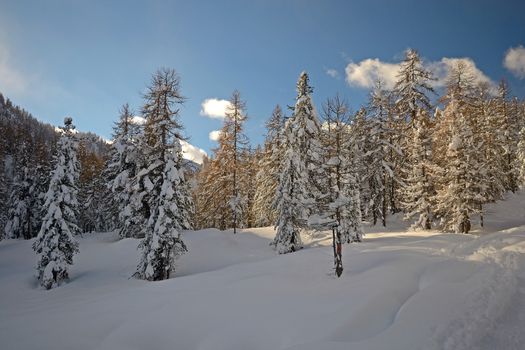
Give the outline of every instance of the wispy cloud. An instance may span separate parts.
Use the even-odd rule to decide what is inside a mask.
[[[508,69],[515,76],[520,79],[525,79],[525,49],[522,45],[518,45],[520,46],[514,48],[510,48],[506,53],[503,63],[504,67]]]
[[[398,73],[402,63],[396,63],[384,62],[376,58],[368,58],[358,63],[350,62],[345,69],[347,83],[351,86],[363,88],[370,88],[374,86],[376,80],[380,78],[383,81],[385,88],[389,89],[393,88],[398,78]],[[472,75],[475,82],[482,83],[480,82],[488,83],[492,86],[496,86],[494,82],[476,66],[475,62],[470,58],[466,57],[460,58],[453,58],[443,57],[440,61],[423,62],[425,68],[431,71],[436,79],[432,84],[437,88],[446,86],[446,78],[452,68],[461,62],[468,68]]]
[[[326,74],[331,77],[337,79],[339,79],[339,73],[336,69],[330,68],[326,68],[325,71]]]
[[[8,95],[24,93],[27,89],[28,85],[28,80],[20,70],[15,67],[10,56],[9,50],[5,42],[0,41],[0,90]]]
[[[54,80],[48,78],[44,72],[21,66],[17,59],[15,54],[11,50],[7,40],[0,34],[0,91],[10,98],[15,98],[28,97],[41,103],[49,103],[49,99],[59,97],[63,99],[71,97],[71,93]],[[0,27],[1,34],[3,28]]]
[[[210,98],[205,100],[201,103],[201,108],[200,115],[212,118],[222,119],[225,118],[227,109],[230,105],[230,102],[227,100],[214,98]]]

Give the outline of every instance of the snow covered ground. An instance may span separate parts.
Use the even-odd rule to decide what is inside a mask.
[[[386,233],[381,227],[369,228],[364,243],[346,246],[343,253],[344,271],[341,278],[334,277],[330,241],[326,235],[307,237],[307,248],[293,254],[277,255],[268,245],[274,233],[271,228],[245,230],[236,235],[212,229],[185,233],[189,253],[180,258],[177,278],[159,282],[146,282],[130,278],[138,261],[137,240],[129,239],[118,241],[113,233],[90,234],[80,240],[80,252],[71,271],[71,282],[49,291],[38,289],[33,268],[35,257],[29,241],[0,241],[0,349],[192,349],[209,350],[286,349],[401,349],[525,349],[525,194],[519,194],[488,208],[485,230],[472,235],[439,234],[435,232],[406,232],[406,225],[395,220]]]

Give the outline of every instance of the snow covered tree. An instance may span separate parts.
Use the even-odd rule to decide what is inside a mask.
[[[119,236],[122,238],[131,237],[138,237],[140,234],[140,227],[145,220],[140,214],[140,212],[136,212],[131,204],[132,182],[137,172],[138,162],[140,153],[138,149],[139,125],[133,119],[133,114],[128,104],[124,104],[121,109],[119,119],[115,124],[113,130],[113,139],[111,155],[110,159],[107,164],[106,173],[109,182],[108,186],[113,194],[112,206],[114,211],[113,215],[118,217]]]
[[[54,160],[55,166],[52,172],[48,190],[45,196],[44,210],[45,214],[40,231],[32,247],[38,255],[37,272],[41,286],[47,289],[55,287],[68,278],[68,265],[73,264],[73,257],[78,251],[78,245],[73,234],[80,232],[76,222],[78,204],[77,199],[77,183],[79,175],[79,163],[76,156],[77,142],[73,133],[74,126],[70,117],[64,119],[64,126],[62,130],[62,135],[58,143],[58,150]]]
[[[401,65],[398,75],[398,79],[393,90],[393,94],[395,97],[396,127],[399,137],[395,146],[399,149],[401,156],[398,162],[397,170],[400,179],[404,180],[408,174],[414,174],[418,170],[420,159],[412,159],[410,155],[423,155],[420,153],[414,153],[410,151],[414,133],[416,133],[417,128],[423,125],[428,126],[426,121],[419,122],[417,118],[429,118],[432,107],[428,94],[435,92],[431,84],[433,78],[432,73],[428,70],[424,68],[418,53],[412,49],[408,49],[405,54],[405,58]],[[400,194],[408,194],[407,189],[402,189],[397,192]],[[405,203],[409,201],[401,196],[401,201]]]
[[[479,211],[480,195],[480,190],[477,178],[481,167],[475,155],[477,151],[473,132],[466,117],[461,111],[459,103],[453,98],[444,110],[445,118],[450,121],[449,127],[450,141],[447,151],[447,159],[439,180],[440,186],[437,191],[436,200],[436,211],[440,217],[444,229],[453,231],[457,233],[468,233],[471,228],[471,215]]]
[[[431,121],[428,116],[418,116],[415,125],[415,130],[413,134],[413,140],[409,156],[414,161],[405,182],[406,184],[402,190],[404,201],[403,205],[406,212],[405,219],[409,219],[415,216],[419,216],[412,226],[413,229],[423,229],[427,230],[431,228],[431,223],[433,218],[432,211],[432,198],[434,197],[433,174],[433,166],[431,162],[431,142],[432,130]],[[418,113],[426,113],[423,109]]]
[[[330,226],[334,227],[336,231],[336,236],[340,243],[345,242],[361,242],[363,234],[361,218],[359,186],[357,179],[358,174],[352,151],[352,140],[349,136],[351,117],[347,103],[337,96],[327,100],[323,107],[323,116],[324,122],[322,132],[322,144],[326,154],[327,160],[324,167],[328,184],[323,211],[319,216],[326,221],[331,222]]]
[[[103,158],[95,152],[88,148],[87,140],[81,140],[79,145],[78,156],[81,168],[79,179],[79,198],[81,210],[79,214],[79,225],[83,232],[104,231],[105,225],[104,213],[107,207],[104,201],[105,187],[102,181],[103,170],[105,163]]]
[[[476,212],[480,215],[480,223],[483,227],[483,205],[501,198],[504,191],[505,176],[503,172],[503,144],[497,116],[494,112],[494,101],[490,96],[491,86],[486,84],[475,84],[474,75],[471,69],[461,61],[451,68],[447,79],[446,92],[441,101],[450,104],[454,102],[456,113],[436,113],[435,122],[435,129],[433,137],[433,161],[436,166],[435,183],[436,188],[447,186],[447,178],[441,175],[447,167],[449,146],[453,140],[451,130],[457,115],[461,114],[472,132],[472,139],[469,145],[474,151],[470,151],[470,162],[477,165],[472,174],[473,180],[476,185],[471,188],[477,192],[474,205],[478,207]]]
[[[354,114],[350,128],[349,143],[349,149],[353,165],[356,172],[359,186],[362,219],[365,220],[373,216],[373,202],[372,198],[374,190],[372,187],[374,182],[370,180],[370,173],[369,164],[371,161],[368,153],[372,148],[370,135],[371,133],[371,122],[366,118],[367,112],[363,106]]]
[[[383,226],[386,226],[386,217],[389,203],[395,208],[393,194],[389,193],[389,189],[395,188],[396,183],[400,181],[394,167],[395,160],[400,155],[400,151],[394,146],[394,142],[397,138],[392,123],[393,118],[389,95],[389,92],[383,89],[381,81],[377,81],[375,86],[370,95],[367,111],[368,115],[366,123],[366,130],[362,133],[361,137],[366,139],[360,143],[366,148],[362,151],[366,154],[365,160],[367,166],[363,168],[364,172],[362,180],[368,183],[368,196],[369,214],[372,218],[372,222],[375,226],[377,220],[381,220]]]
[[[496,106],[495,111],[498,118],[499,135],[502,146],[502,155],[503,161],[501,165],[505,176],[504,181],[505,189],[514,192],[518,190],[516,167],[514,166],[516,157],[516,148],[518,143],[519,123],[517,112],[512,110],[509,96],[508,85],[503,79],[498,86],[498,95],[495,101]]]
[[[35,227],[35,223],[39,223],[39,213],[34,211],[33,204],[39,194],[38,192],[34,192],[36,179],[32,175],[28,167],[24,167],[21,175],[14,178],[14,183],[9,202],[8,219],[5,228],[5,236],[8,238],[20,238],[29,239],[35,236],[34,231],[40,229]]]
[[[180,142],[175,138],[171,147],[165,149],[164,158],[157,159],[164,164],[157,164],[155,168],[149,168],[144,171],[144,177],[150,187],[149,191],[155,192],[149,201],[151,211],[145,227],[146,233],[139,246],[142,251],[142,256],[136,272],[140,278],[152,281],[168,279],[175,268],[175,260],[188,250],[182,239],[181,234],[182,230],[189,227],[188,217],[184,217],[185,211],[180,207],[181,201],[190,201],[184,181],[184,175],[178,158],[181,154]],[[139,178],[143,175],[139,173]]]
[[[140,144],[143,161],[133,181],[133,190],[131,202],[144,214],[145,222],[141,227],[144,237],[139,246],[141,250],[141,258],[137,268],[136,276],[150,281],[168,279],[175,269],[175,259],[187,251],[181,236],[181,231],[192,227],[190,222],[193,211],[193,203],[182,167],[182,151],[180,140],[182,140],[180,119],[178,106],[183,103],[184,99],[180,93],[180,79],[173,69],[160,69],[153,75],[152,82],[145,95],[146,102],[143,109],[143,116],[146,121],[143,134],[140,140]]]
[[[430,82],[434,79],[431,72],[423,67],[421,60],[417,51],[412,49],[408,49],[405,54],[405,58],[401,65],[398,75],[398,79],[394,87],[393,94],[397,97],[395,104],[397,114],[400,119],[405,121],[409,125],[413,126],[417,119],[420,110],[430,111],[433,107],[427,94],[435,92]]]
[[[518,178],[521,185],[525,184],[525,127],[523,127],[520,132],[519,135],[519,140],[517,150],[517,166]]]
[[[303,247],[300,235],[300,230],[307,226],[307,220],[310,215],[318,211],[317,204],[323,192],[320,186],[323,173],[322,165],[322,154],[320,142],[321,127],[311,97],[312,89],[309,85],[309,79],[306,72],[302,72],[297,83],[297,97],[292,117],[287,121],[285,126],[283,150],[284,153],[281,166],[281,172],[275,204],[277,210],[276,235],[271,245],[280,253],[287,253],[295,251]]]
[[[279,180],[280,166],[282,159],[282,143],[284,123],[284,116],[281,108],[278,104],[266,124],[267,132],[261,159],[258,165],[259,170],[256,175],[256,179],[254,204],[252,208],[253,215],[257,226],[267,226],[275,222],[276,216],[276,212],[273,204]]]

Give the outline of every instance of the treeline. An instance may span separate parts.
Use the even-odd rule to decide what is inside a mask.
[[[49,184],[53,156],[56,152],[56,146],[60,133],[55,127],[38,121],[30,113],[15,105],[0,93],[0,238],[23,238],[28,239],[36,237],[40,228],[43,216],[42,209],[45,194]],[[92,133],[84,133],[80,132],[75,134],[80,143],[79,158],[82,170],[79,184],[82,205],[82,209],[79,219],[79,225],[86,232],[100,228],[95,226],[95,219],[90,213],[95,205],[93,198],[96,191],[95,181],[98,176],[102,171],[109,151],[109,145],[98,136]]]
[[[504,80],[496,88],[487,83],[476,82],[470,69],[460,62],[450,70],[442,97],[435,92],[432,73],[425,69],[417,52],[409,49],[401,66],[395,86],[389,92],[379,80],[371,91],[366,105],[352,113],[346,101],[337,96],[324,102],[318,114],[309,97],[313,90],[308,84],[308,75],[302,74],[298,84],[296,103],[288,118],[278,105],[267,123],[266,140],[262,146],[250,148],[243,131],[245,105],[235,92],[230,102],[231,106],[218,140],[218,146],[197,175],[195,199],[197,209],[195,222],[198,228],[215,227],[220,229],[275,225],[282,230],[284,215],[280,200],[285,182],[293,181],[295,189],[287,209],[296,231],[308,226],[307,219],[313,217],[340,217],[341,213],[333,210],[342,191],[341,180],[358,184],[339,200],[348,201],[346,207],[358,211],[361,219],[386,226],[389,214],[403,212],[406,220],[413,220],[413,229],[439,228],[444,231],[469,233],[473,216],[479,215],[482,226],[484,205],[503,198],[505,191],[516,191],[523,182],[525,171],[525,104],[511,95]],[[293,171],[289,167],[301,169],[292,180]],[[349,202],[358,203],[359,208],[355,209]]]

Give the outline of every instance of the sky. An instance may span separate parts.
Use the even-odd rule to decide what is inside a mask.
[[[295,84],[302,70],[308,71],[314,91],[313,97],[319,111],[325,99],[339,93],[355,109],[365,103],[371,84],[379,75],[387,85],[392,84],[406,48],[417,48],[426,65],[437,76],[436,88],[440,87],[449,67],[460,59],[472,67],[477,79],[494,85],[502,78],[507,79],[513,95],[525,98],[525,1],[445,0],[436,1],[404,0],[332,1],[328,0],[160,1],[0,0],[0,92],[41,120],[56,125],[62,124],[64,116],[72,116],[79,130],[95,132],[108,140],[120,106],[127,102],[139,113],[144,92],[152,74],[160,67],[174,68],[181,77],[181,92],[187,99],[181,111],[181,118],[190,143],[208,152],[215,147],[216,130],[220,129],[226,101],[236,88],[247,105],[246,133],[254,145],[263,141],[265,122],[277,103],[284,107],[294,104]]]

